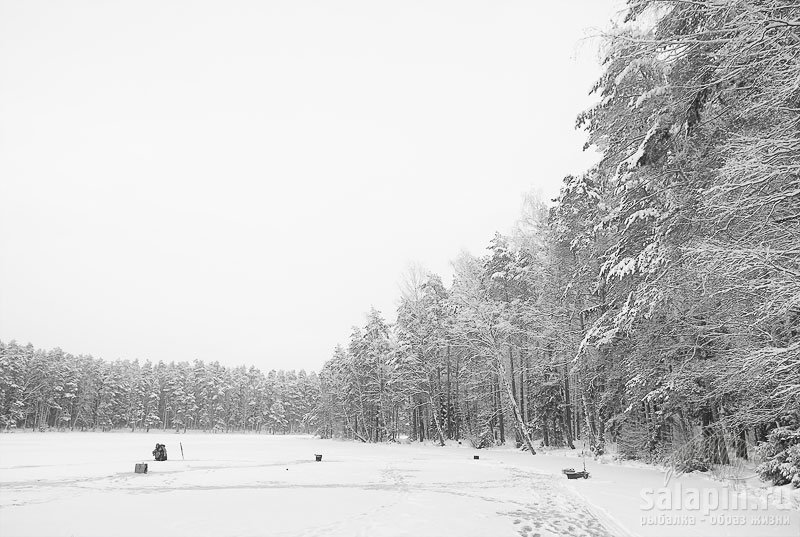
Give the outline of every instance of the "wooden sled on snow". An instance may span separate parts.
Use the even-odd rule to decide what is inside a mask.
[[[582,452],[583,460],[583,471],[577,471],[573,468],[566,468],[562,469],[562,473],[566,475],[568,479],[580,479],[578,478],[588,479],[590,476],[589,472],[586,470],[585,459],[585,453]]]
[[[580,471],[576,471],[572,468],[562,469],[562,473],[566,475],[568,479],[577,479],[582,478],[586,479],[591,475],[586,470]]]

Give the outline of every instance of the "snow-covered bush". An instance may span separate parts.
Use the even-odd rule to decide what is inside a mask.
[[[486,448],[490,447],[495,445],[495,441],[492,432],[488,428],[482,430],[480,434],[468,434],[467,438],[470,442],[473,448],[479,449]]]
[[[675,464],[675,469],[680,473],[690,473],[696,471],[705,472],[711,469],[711,462],[705,457],[694,456],[684,460],[680,461]]]
[[[642,459],[647,460],[648,454],[648,444],[650,438],[648,432],[645,428],[634,426],[636,425],[632,423],[628,425],[620,428],[617,436],[618,454],[621,458],[625,459],[638,460]]]
[[[763,480],[771,480],[774,485],[783,485],[791,483],[795,487],[800,488],[800,429],[794,429],[790,427],[780,427],[771,431],[766,442],[761,444],[757,448],[758,453],[764,460],[756,469]]]

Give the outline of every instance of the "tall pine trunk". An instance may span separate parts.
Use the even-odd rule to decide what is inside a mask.
[[[515,400],[512,388],[507,376],[502,354],[497,353],[495,356],[498,369],[499,375],[503,380],[503,385],[508,396],[516,426],[521,431],[525,444],[532,455],[536,454],[530,435],[525,425],[519,406]]]

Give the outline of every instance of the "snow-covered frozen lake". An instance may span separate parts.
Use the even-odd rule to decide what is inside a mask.
[[[148,434],[112,433],[17,433],[0,435],[0,533],[4,536],[225,536],[230,535],[363,536],[545,536],[552,535],[601,536],[627,534],[664,535],[755,534],[737,525],[697,523],[680,527],[642,524],[640,488],[663,486],[663,475],[654,470],[587,463],[592,479],[569,481],[559,472],[563,466],[579,466],[577,459],[550,455],[533,456],[508,449],[476,451],[467,446],[372,445],[299,436],[181,434],[152,432]],[[760,528],[759,534],[798,536],[798,512],[792,511],[788,524]],[[150,455],[156,441],[167,445],[169,461],[156,463]],[[134,474],[135,462],[148,462],[149,474]],[[323,462],[314,462],[315,453],[323,454]],[[181,459],[179,441],[183,445],[185,460]]]

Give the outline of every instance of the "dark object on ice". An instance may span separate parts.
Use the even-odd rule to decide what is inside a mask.
[[[589,472],[585,471],[564,470],[564,472],[569,479],[577,479],[582,478],[586,479],[590,476]]]
[[[322,460],[322,455],[320,454],[315,454],[316,463],[317,462],[321,462]]]
[[[148,464],[146,463],[136,463],[135,466],[135,473],[142,473],[146,474],[148,470]]]
[[[577,471],[573,468],[568,468],[562,469],[562,473],[566,475],[568,479],[577,479],[582,478],[587,479],[590,475],[586,469],[585,460],[585,452],[582,452],[583,460],[583,471]]]
[[[157,443],[155,448],[152,453],[156,461],[167,461],[167,452],[164,444],[159,444]]]
[[[475,460],[479,460],[480,456],[478,455],[474,455],[473,458]]]

